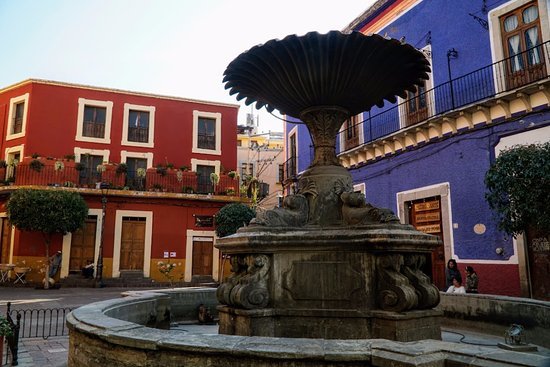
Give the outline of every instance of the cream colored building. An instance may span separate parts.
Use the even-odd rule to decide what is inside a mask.
[[[282,132],[272,132],[256,134],[253,127],[243,128],[239,127],[239,133],[237,139],[237,156],[238,172],[241,179],[247,175],[257,178],[259,182],[269,185],[269,190],[265,192],[260,191],[258,206],[265,209],[270,209],[279,205],[282,200],[283,193],[282,188],[282,169],[284,161],[284,141]]]

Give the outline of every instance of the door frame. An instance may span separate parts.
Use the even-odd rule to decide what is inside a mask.
[[[69,233],[63,236],[62,251],[62,259],[60,273],[60,278],[66,278],[69,274],[69,269],[70,257],[72,238],[72,233]],[[94,256],[94,270],[98,268],[96,266],[98,259],[99,250],[101,239],[102,213],[102,209],[88,209],[88,216],[97,216],[96,229],[95,243]]]
[[[454,249],[454,243],[452,227],[452,220],[450,184],[447,182],[418,188],[406,191],[396,193],[397,210],[398,216],[402,224],[409,223],[408,212],[405,205],[407,202],[431,197],[440,196],[440,201],[441,219],[443,236],[445,257],[446,261],[451,258],[457,259]]]
[[[114,243],[112,264],[112,277],[116,278],[120,277],[120,256],[122,232],[122,223],[123,217],[133,217],[144,218],[146,219],[145,230],[144,256],[143,273],[144,277],[150,277],[151,256],[152,238],[153,215],[152,211],[117,210],[115,217]]]
[[[215,231],[199,231],[188,229],[186,232],[186,248],[185,265],[184,282],[191,282],[192,278],[192,269],[193,247],[193,237],[211,237],[213,241],[213,255],[212,274],[212,278],[217,281],[219,280],[219,260],[220,252],[215,246],[216,241],[217,237],[216,236]]]
[[[9,249],[9,256],[8,256],[10,265],[11,264],[13,264],[13,252],[14,246],[15,226],[12,225],[11,227],[11,231]],[[8,212],[3,212],[1,213],[0,214],[0,218],[3,220],[8,220],[7,213]],[[1,248],[0,250],[1,252]]]

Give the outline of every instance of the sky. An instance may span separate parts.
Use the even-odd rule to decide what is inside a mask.
[[[331,30],[341,30],[369,7],[375,0],[279,0],[275,1],[249,0],[0,0],[0,88],[31,78],[42,79],[219,102],[241,104],[238,124],[244,124],[246,115],[251,109],[238,101],[225,90],[222,82],[224,69],[238,55],[254,46],[275,38],[281,39],[290,34],[302,35],[310,31],[325,33]],[[260,113],[260,132],[283,131],[282,123],[262,109]]]

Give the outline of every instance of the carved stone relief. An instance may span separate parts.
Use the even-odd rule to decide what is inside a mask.
[[[270,265],[270,260],[268,256],[264,255],[235,255],[231,258],[233,275],[228,278],[227,281],[219,286],[217,292],[217,298],[220,303],[238,308],[250,309],[265,308],[269,302],[268,280]]]

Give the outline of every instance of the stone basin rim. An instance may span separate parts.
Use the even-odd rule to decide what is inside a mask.
[[[360,362],[374,365],[374,358],[388,362],[397,360],[409,362],[418,365],[430,360],[439,365],[444,365],[448,361],[460,362],[459,365],[480,366],[510,366],[514,365],[537,366],[549,360],[541,356],[530,355],[529,360],[516,365],[518,357],[527,356],[522,353],[505,351],[441,341],[425,340],[414,342],[398,342],[381,339],[361,339],[355,340],[258,337],[253,337],[213,334],[193,335],[183,336],[177,331],[155,329],[118,319],[105,315],[108,310],[135,302],[154,301],[155,296],[162,297],[171,292],[185,292],[185,289],[171,289],[169,290],[152,290],[131,292],[130,297],[97,302],[76,309],[67,316],[67,324],[71,332],[79,333],[115,345],[131,348],[135,350],[167,351],[197,354],[215,354],[226,353],[233,356],[249,357],[253,359],[260,357],[266,360],[317,360],[329,363]],[[110,328],[102,325],[125,323],[125,328]]]

